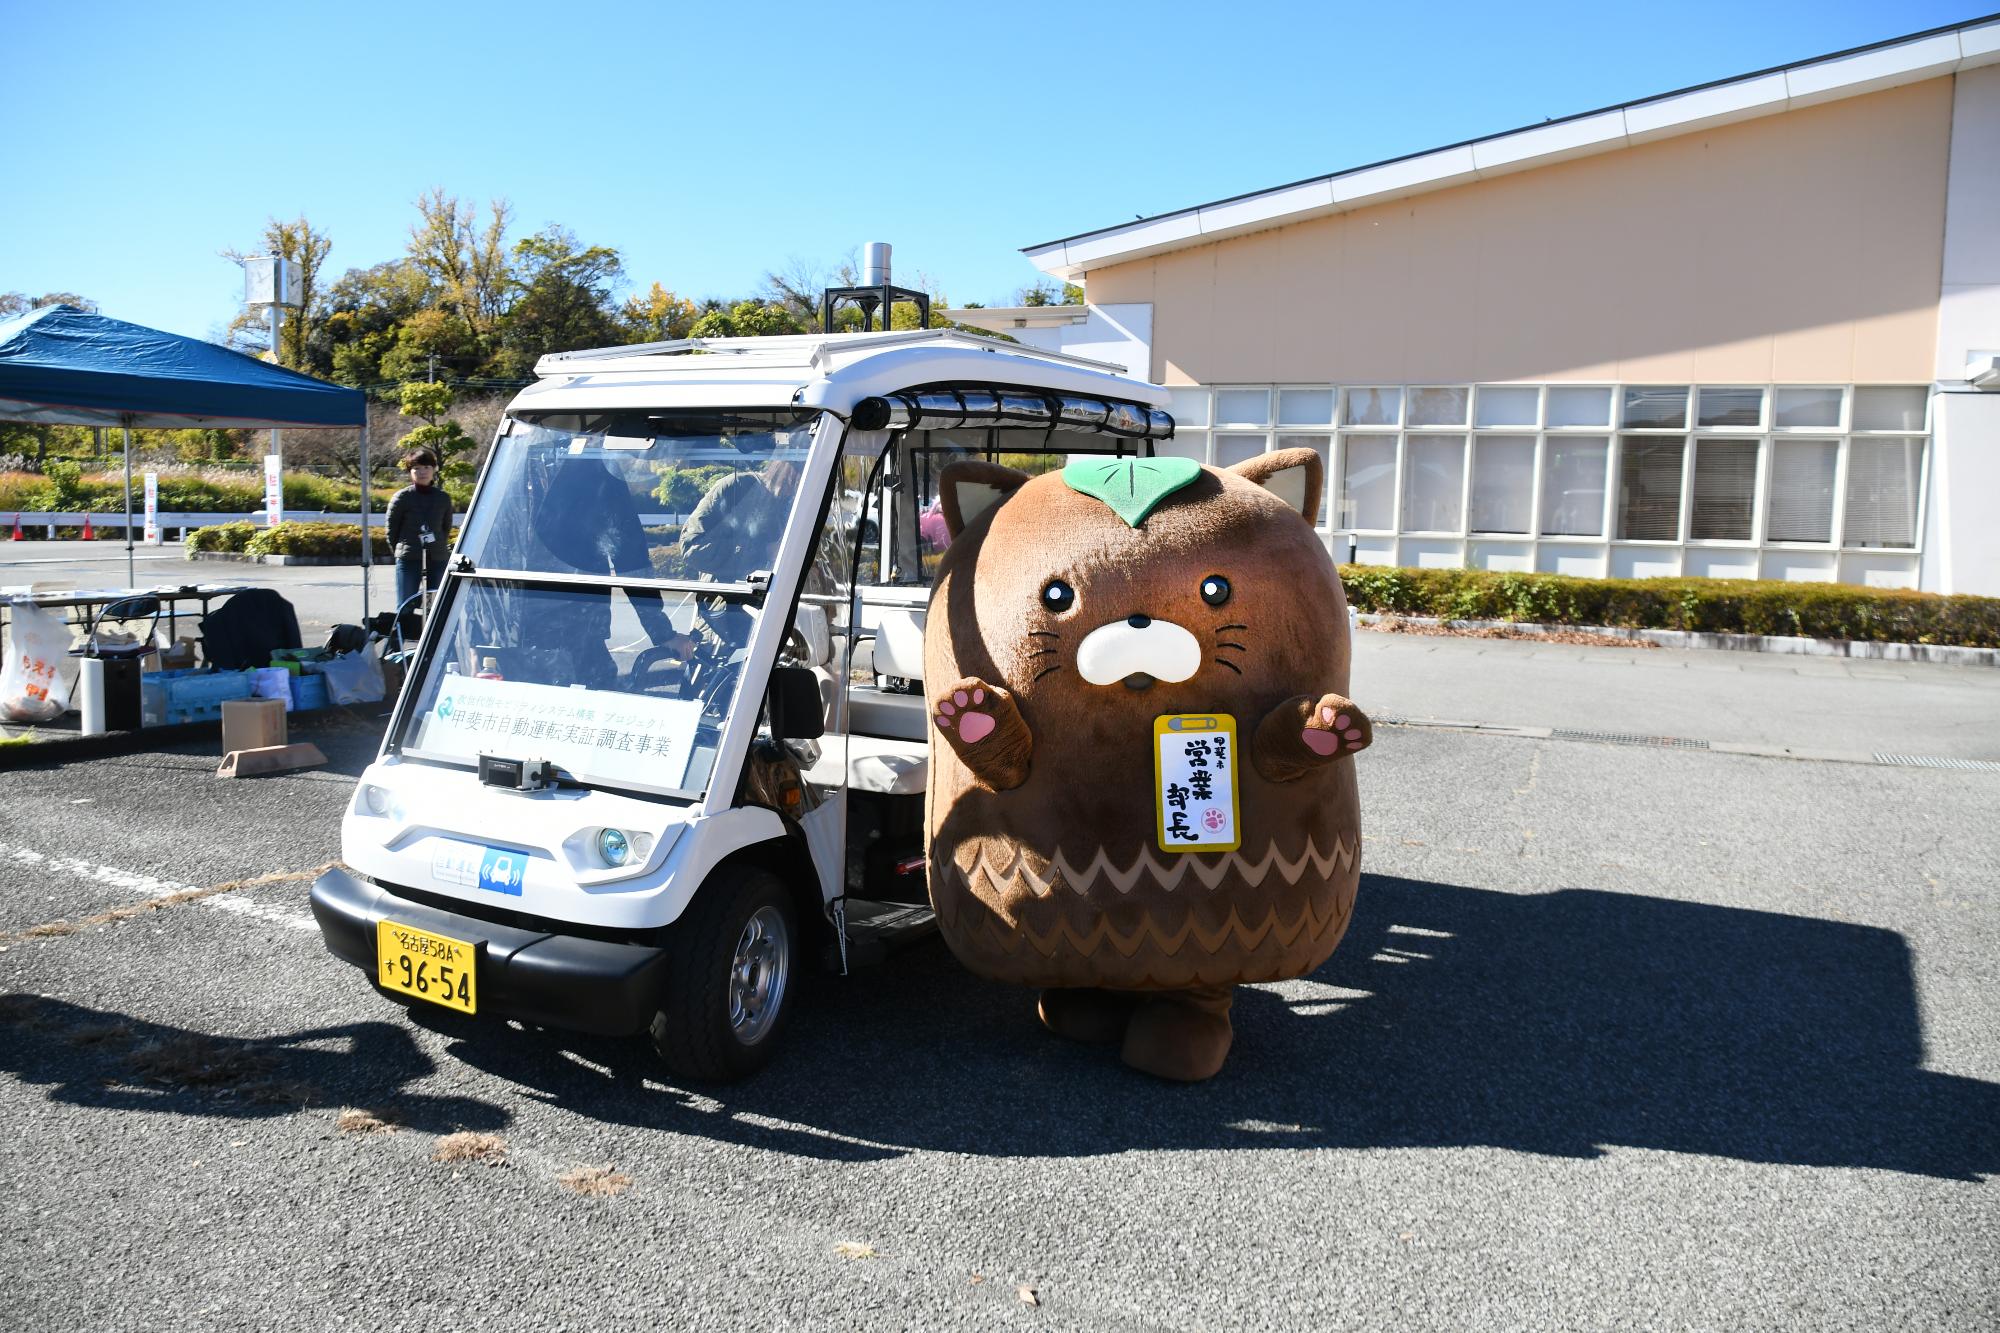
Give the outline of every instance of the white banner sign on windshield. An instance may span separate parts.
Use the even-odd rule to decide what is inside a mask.
[[[279,454],[267,454],[264,459],[266,525],[274,526],[282,521],[282,460]]]
[[[445,675],[434,705],[422,723],[417,743],[419,749],[471,758],[484,753],[512,759],[548,760],[577,776],[594,780],[625,781],[656,788],[679,789],[684,780],[702,710],[699,702],[454,675]]]

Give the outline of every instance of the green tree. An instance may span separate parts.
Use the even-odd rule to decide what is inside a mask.
[[[646,293],[634,295],[625,302],[618,315],[627,342],[638,343],[664,341],[684,338],[702,312],[694,302],[679,296],[655,281]]]
[[[1057,305],[1085,305],[1084,288],[1074,284],[1064,284],[1059,287],[1050,281],[1044,280],[1021,290],[1016,298],[1019,305],[1033,307]]]
[[[398,259],[363,269],[351,269],[330,288],[328,313],[323,330],[328,346],[332,379],[350,385],[374,384],[395,377],[382,373],[383,358],[398,345],[401,326],[425,310],[435,309],[436,291],[424,269],[408,259]],[[470,373],[480,357],[476,339],[471,339],[469,358],[447,364],[458,373]]]
[[[624,339],[612,293],[625,281],[620,253],[608,246],[583,246],[570,230],[552,225],[518,243],[513,249],[514,297],[501,323],[506,360],[519,373],[530,372],[535,361],[543,354],[618,343]]]
[[[703,316],[691,327],[689,336],[707,338],[767,336],[809,332],[808,326],[786,307],[777,303],[746,300],[738,302],[727,311],[717,310]]]
[[[95,302],[78,294],[65,292],[51,292],[33,298],[21,292],[0,293],[0,319],[9,319],[49,305],[68,304],[90,313],[98,313],[98,307]]]
[[[292,220],[268,219],[258,248],[248,251],[224,250],[224,256],[239,263],[254,256],[277,255],[296,266],[301,276],[301,306],[286,311],[281,327],[279,348],[269,347],[267,314],[262,310],[244,310],[229,325],[228,336],[230,344],[270,355],[281,365],[325,377],[333,368],[331,347],[323,334],[329,308],[322,269],[332,244],[327,234],[315,230],[303,213]]]
[[[419,219],[410,232],[409,258],[433,283],[437,303],[455,314],[482,340],[495,336],[515,282],[505,235],[513,213],[506,199],[490,200],[488,219],[483,227],[478,224],[476,207],[433,187],[416,201]]]
[[[404,454],[427,447],[441,459],[440,477],[463,481],[473,475],[471,461],[457,457],[474,445],[458,422],[447,415],[457,397],[450,385],[439,382],[412,382],[401,385],[399,407],[400,415],[421,419],[423,423],[401,438],[398,449]]]

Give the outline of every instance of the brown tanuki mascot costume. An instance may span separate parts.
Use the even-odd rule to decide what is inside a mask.
[[[935,579],[924,645],[933,721],[927,818],[930,894],[946,941],[968,968],[990,978],[1041,987],[1040,1017],[1052,1031],[1081,1040],[1120,1042],[1128,1065],[1173,1080],[1207,1079],[1221,1067],[1231,1043],[1231,986],[1303,976],[1329,957],[1347,928],[1358,883],[1359,828],[1354,755],[1373,738],[1369,720],[1347,697],[1350,650],[1345,599],[1333,564],[1311,525],[1323,489],[1322,462],[1314,450],[1293,448],[1220,471],[1177,458],[1088,460],[1033,479],[990,463],[959,463],[941,473],[943,513],[952,538]]]

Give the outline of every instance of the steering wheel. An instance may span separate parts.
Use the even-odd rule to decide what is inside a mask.
[[[655,673],[661,677],[661,684],[673,674],[671,646],[662,644],[655,644],[639,652],[634,658],[628,674],[628,679],[633,692],[652,693],[654,683],[647,678]],[[687,667],[684,663],[679,669],[684,673]]]
[[[743,671],[744,663],[741,659],[711,664],[695,683],[694,697],[701,703],[704,717],[713,714],[720,715],[724,710]]]

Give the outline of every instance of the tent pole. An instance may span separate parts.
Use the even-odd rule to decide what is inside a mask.
[[[123,429],[124,461],[125,539],[127,556],[128,588],[135,587],[134,561],[132,533],[132,435],[129,425]]]
[[[372,546],[370,523],[370,468],[366,402],[364,397],[359,441],[360,498],[362,534],[361,551],[362,585],[362,622],[366,624],[370,613],[370,584],[372,573]]]

